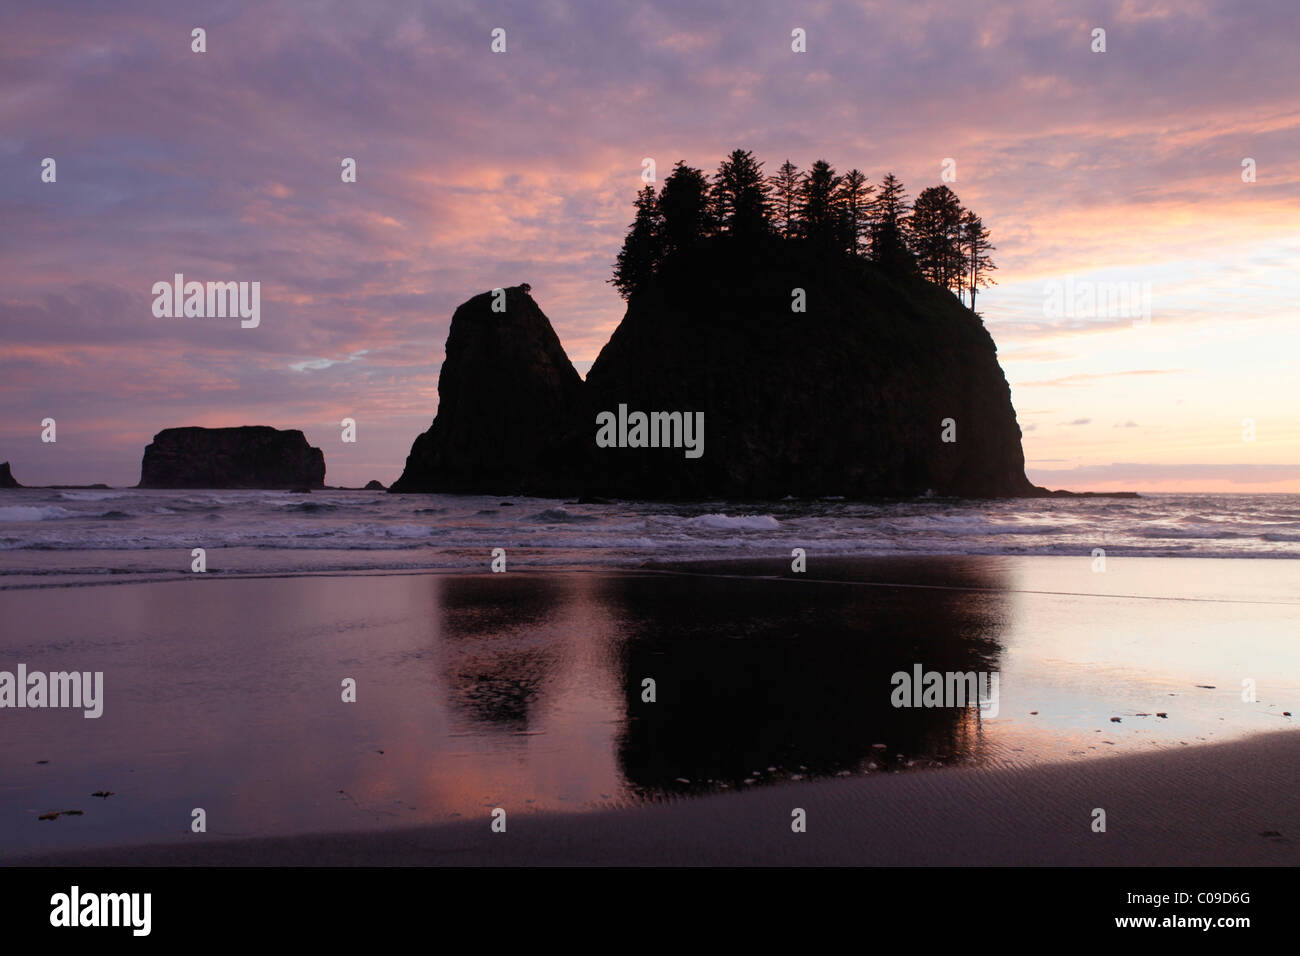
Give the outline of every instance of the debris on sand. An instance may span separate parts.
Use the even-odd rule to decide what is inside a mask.
[[[85,815],[83,810],[75,810],[52,811],[39,816],[38,820],[54,820],[61,816],[76,816]]]

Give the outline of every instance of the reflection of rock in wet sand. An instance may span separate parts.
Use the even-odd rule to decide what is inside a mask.
[[[539,698],[546,676],[554,666],[554,656],[544,653],[514,652],[497,655],[484,655],[457,661],[454,671],[446,675],[451,689],[449,703],[457,710],[471,717],[475,721],[505,726],[513,730],[528,729],[530,711]]]
[[[974,709],[893,707],[891,675],[921,662],[928,671],[994,671],[1000,649],[996,638],[1006,611],[1004,593],[864,586],[851,580],[880,580],[870,562],[839,564],[831,581],[680,576],[607,579],[604,593],[628,623],[624,669],[628,723],[619,743],[620,762],[631,784],[642,791],[681,790],[680,778],[694,785],[863,769],[871,761],[887,770],[911,760],[951,762],[978,755],[982,745],[978,714]],[[1001,583],[993,573],[965,566],[955,569],[965,586],[994,589]],[[657,682],[657,702],[642,702],[642,680],[649,676]],[[904,581],[895,562],[889,580]],[[749,576],[758,572],[752,567],[730,569]]]
[[[553,582],[505,574],[491,577],[451,577],[443,582],[441,606],[445,657],[441,670],[448,689],[448,705],[453,712],[473,722],[514,732],[529,728],[532,715],[562,657],[561,634],[553,625],[569,598],[567,590]]]

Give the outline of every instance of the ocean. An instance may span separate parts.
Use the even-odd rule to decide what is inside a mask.
[[[646,562],[788,556],[799,547],[810,556],[977,555],[1090,557],[1098,547],[1109,557],[1300,558],[1300,494],[1151,494],[1136,499],[1072,498],[981,501],[930,499],[867,503],[838,500],[581,504],[571,500],[490,496],[400,495],[360,491],[319,491],[308,495],[266,491],[201,491],[25,489],[0,492],[0,588],[111,577],[123,580],[190,575],[193,548],[205,549],[208,574],[294,574],[315,571],[487,570],[493,548],[505,548],[508,568],[638,567]]]

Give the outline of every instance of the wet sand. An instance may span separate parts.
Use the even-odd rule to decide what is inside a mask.
[[[124,866],[191,866],[758,865],[910,866],[927,865],[1217,865],[1296,866],[1300,859],[1300,732],[1290,731],[1239,742],[1169,752],[1023,769],[950,769],[780,786],[640,808],[587,814],[508,814],[505,833],[492,833],[487,813],[478,821],[385,832],[216,841],[199,836],[173,845],[114,848],[16,859],[10,862],[33,865]],[[806,810],[807,832],[791,831],[794,809]],[[1093,832],[1094,809],[1106,810],[1106,832]]]
[[[1085,558],[816,559],[801,576],[784,561],[710,563],[631,571],[303,575],[0,590],[0,669],[104,671],[104,716],[90,721],[70,710],[5,710],[4,776],[0,779],[0,864],[22,859],[119,861],[308,862],[1058,863],[1270,863],[1294,859],[1297,745],[1288,733],[1300,708],[1300,609],[1293,560],[1114,559],[1102,575]],[[895,708],[890,674],[913,668],[1000,673],[1000,707]],[[507,834],[490,833],[487,813],[506,808]],[[194,807],[207,811],[208,833],[188,832]],[[807,833],[790,832],[790,811],[808,810]],[[1091,832],[1093,807],[1107,811],[1108,833]],[[357,681],[356,703],[340,700],[343,678]],[[642,698],[646,678],[656,680],[656,701]]]

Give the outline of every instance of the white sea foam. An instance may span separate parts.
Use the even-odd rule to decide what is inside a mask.
[[[704,528],[718,530],[750,530],[755,531],[774,530],[780,527],[778,519],[770,515],[742,515],[732,516],[719,513],[698,516],[688,520],[687,524],[693,528]]]
[[[56,506],[47,505],[43,506],[6,506],[0,507],[0,522],[30,522],[75,517],[79,513]]]

